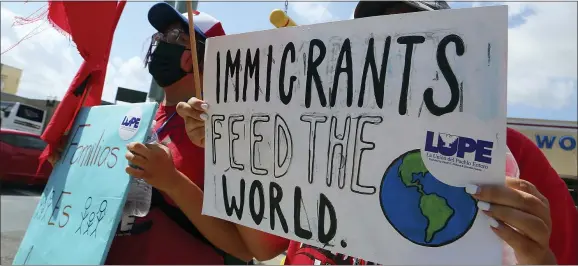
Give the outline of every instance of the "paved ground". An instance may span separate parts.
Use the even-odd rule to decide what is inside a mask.
[[[0,201],[1,216],[0,227],[1,231],[0,240],[1,245],[0,252],[1,257],[0,264],[3,265],[11,265],[16,252],[18,248],[33,212],[38,202],[41,191],[40,189],[26,189],[10,187],[9,188],[3,187],[0,190],[1,203]]]

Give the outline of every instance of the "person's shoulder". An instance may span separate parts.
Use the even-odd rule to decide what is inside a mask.
[[[532,140],[520,132],[516,130],[511,128],[507,128],[507,145],[510,150],[516,159],[518,163],[522,163],[527,159],[533,158],[538,159],[534,156],[543,157],[544,160],[537,160],[547,162],[547,160],[540,149],[538,147]]]
[[[536,146],[536,149],[539,150],[535,144],[526,136],[520,132],[514,129],[508,127],[507,130],[507,144],[510,150],[515,149],[526,148],[529,146]]]
[[[507,145],[515,159],[520,170],[520,178],[526,180],[535,185],[541,190],[545,189],[545,187],[550,187],[557,183],[563,183],[556,171],[553,168],[544,154],[536,144],[526,136],[514,129],[508,128],[507,131]]]

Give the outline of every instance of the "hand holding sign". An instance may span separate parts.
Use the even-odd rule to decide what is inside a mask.
[[[170,151],[166,146],[158,143],[148,144],[144,144],[137,142],[132,142],[127,145],[128,152],[124,155],[130,164],[126,168],[126,173],[136,178],[141,178],[154,187],[162,191],[169,191],[178,182],[173,182],[172,178],[180,175],[176,175],[177,170],[174,165]],[[138,167],[139,169],[131,167],[130,165]]]
[[[556,264],[555,256],[549,247],[550,234],[552,225],[551,224],[550,211],[547,199],[538,191],[534,185],[525,180],[510,177],[506,177],[506,186],[496,185],[489,185],[481,186],[477,188],[473,186],[467,189],[474,197],[480,201],[479,207],[489,216],[499,221],[492,224],[493,231],[509,245],[514,249],[518,263],[521,264]]]
[[[208,108],[208,104],[201,100],[193,96],[188,102],[180,102],[177,106],[177,112],[185,121],[185,128],[188,136],[192,143],[200,147],[204,148],[205,144],[205,121],[208,116],[205,112]]]
[[[144,141],[158,105],[157,103],[141,103],[128,105],[97,106],[80,110],[71,129],[65,149],[56,163],[13,262],[14,265],[103,265],[120,221],[130,177],[123,172],[128,162],[121,159],[124,147],[127,143]],[[162,161],[157,158],[146,157],[150,160],[155,160],[155,167],[159,167]]]
[[[206,133],[203,213],[308,245],[386,265],[463,264],[501,264],[502,242],[490,229],[488,217],[477,207],[475,198],[463,189],[466,184],[504,184],[506,109],[507,10],[503,7],[481,8],[384,16],[212,38],[207,41],[204,70],[204,86],[213,89],[203,97],[211,106]],[[451,114],[463,117],[460,121]]]

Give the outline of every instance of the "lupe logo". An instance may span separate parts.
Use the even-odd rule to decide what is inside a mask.
[[[125,116],[121,125],[131,128],[138,129],[139,126],[140,118],[134,117]]]
[[[128,140],[135,136],[139,129],[142,115],[142,111],[140,107],[136,106],[134,108],[130,109],[127,113],[123,118],[120,124],[119,131],[119,135],[122,140]]]
[[[428,152],[450,157],[455,157],[465,159],[466,155],[473,155],[473,160],[480,163],[491,164],[492,160],[492,151],[494,143],[489,141],[444,133],[439,133],[437,134],[431,131],[427,131],[426,140],[425,151]]]

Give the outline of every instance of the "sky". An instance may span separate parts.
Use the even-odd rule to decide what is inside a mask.
[[[451,8],[467,8],[489,5],[509,5],[508,60],[508,117],[565,120],[577,121],[577,60],[577,2],[450,2]],[[31,32],[37,33],[1,56],[1,63],[23,69],[23,73],[18,94],[25,97],[43,99],[50,97],[62,98],[82,61],[72,41],[56,31],[44,20],[29,25],[13,26],[15,16],[27,17],[39,9],[47,7],[47,2],[1,2],[1,48],[2,52]],[[148,92],[151,78],[143,64],[143,60],[151,35],[155,32],[146,19],[148,10],[155,2],[136,2],[128,1],[115,33],[102,100],[114,101],[117,86]],[[273,29],[273,25],[269,21],[269,14],[274,9],[284,9],[284,2],[200,2],[197,9],[220,19],[227,34],[231,34]],[[288,13],[298,25],[303,25],[351,19],[356,2],[301,2],[289,1]]]

